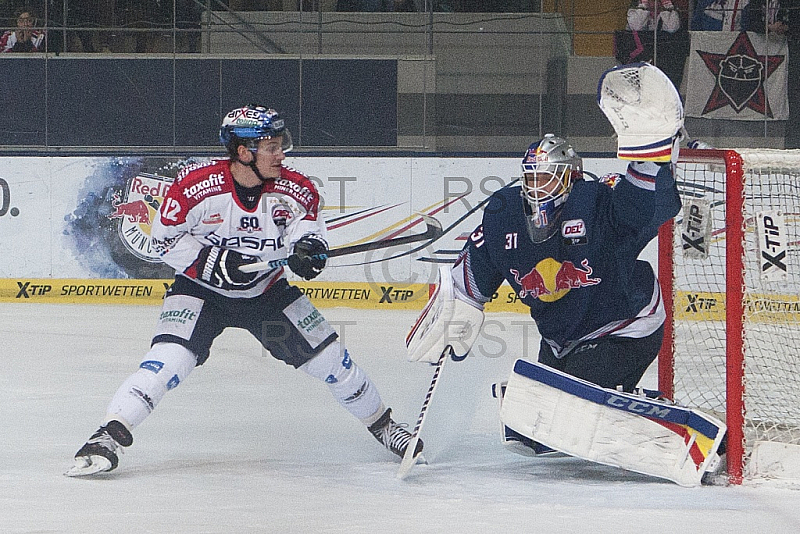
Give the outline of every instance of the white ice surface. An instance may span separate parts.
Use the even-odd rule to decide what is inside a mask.
[[[34,532],[305,533],[464,533],[527,532],[540,533],[743,532],[800,533],[800,485],[770,483],[686,489],[667,482],[574,459],[533,459],[511,454],[499,444],[497,408],[488,385],[507,376],[522,341],[522,328],[504,331],[505,348],[497,357],[468,360],[458,371],[460,384],[444,389],[441,400],[465,408],[445,415],[466,428],[455,443],[430,443],[430,465],[417,466],[404,482],[394,478],[399,463],[380,447],[361,425],[333,401],[325,386],[269,357],[246,333],[228,330],[215,342],[210,360],[163,400],[154,413],[134,433],[134,443],[121,458],[118,470],[95,479],[75,479],[62,476],[75,452],[102,421],[107,402],[124,378],[134,370],[148,347],[158,308],[146,307],[0,304],[2,427],[0,434],[0,533]],[[431,376],[431,368],[403,360],[403,337],[417,312],[387,312],[332,309],[324,313],[342,331],[352,357],[369,373],[398,419],[413,425]],[[520,316],[492,315],[499,323],[523,320]]]

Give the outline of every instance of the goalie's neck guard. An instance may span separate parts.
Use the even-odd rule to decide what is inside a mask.
[[[533,243],[542,243],[554,235],[557,231],[563,204],[551,210],[540,210],[534,213],[528,201],[523,201],[523,208],[526,222],[526,226],[529,236]],[[526,200],[526,196],[524,192],[520,195]]]

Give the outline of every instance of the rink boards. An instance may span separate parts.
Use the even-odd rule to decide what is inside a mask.
[[[158,305],[162,300],[173,279],[0,279],[0,302],[83,304],[125,304]],[[290,281],[304,292],[315,305],[321,308],[342,307],[365,309],[423,309],[434,286],[430,284],[395,284],[387,283]],[[511,286],[503,285],[486,308],[489,312],[496,311],[527,313]]]

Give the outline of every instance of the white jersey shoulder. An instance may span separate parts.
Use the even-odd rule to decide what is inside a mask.
[[[217,246],[255,257],[262,263],[288,257],[291,245],[305,233],[325,234],[324,224],[319,217],[319,195],[311,180],[301,173],[286,168],[282,169],[280,178],[263,183],[260,202],[250,208],[243,205],[237,195],[229,160],[220,160],[205,164],[193,165],[181,171],[166,197],[153,228],[153,238],[162,259],[180,273],[191,275],[190,268],[204,246]],[[264,278],[266,283],[248,290],[246,295],[238,293],[230,296],[255,296],[284,271],[277,267]]]

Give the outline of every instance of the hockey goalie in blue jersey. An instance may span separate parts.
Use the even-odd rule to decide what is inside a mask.
[[[641,89],[646,80],[674,90],[655,105],[653,116],[630,121],[612,121],[619,138],[619,158],[631,160],[624,175],[614,174],[595,181],[584,175],[581,157],[567,140],[551,134],[531,144],[523,156],[521,185],[497,190],[487,204],[481,225],[475,229],[451,270],[439,273],[454,289],[455,304],[435,318],[422,316],[408,338],[409,360],[436,362],[444,346],[451,345],[456,354],[467,354],[481,327],[483,307],[505,280],[521,300],[528,307],[542,337],[537,363],[557,373],[522,373],[522,378],[540,384],[543,376],[559,376],[553,395],[585,390],[575,386],[589,384],[589,389],[632,393],[661,348],[665,311],[658,280],[650,264],[638,258],[646,245],[656,236],[660,226],[678,213],[681,205],[670,162],[682,133],[683,115],[679,97],[668,79],[653,66],[634,65],[625,75],[638,77],[638,87],[623,87],[616,95]],[[501,417],[506,426],[507,441],[518,441],[538,451],[547,450],[534,427],[553,413],[538,413],[547,402],[525,389],[531,384],[514,380],[516,369],[507,387],[495,388],[497,397],[520,388],[519,412],[510,416],[518,425],[507,422],[507,399],[501,401]],[[581,453],[561,441],[563,436],[547,434],[545,445],[570,454],[647,473],[648,469]],[[613,103],[638,114],[641,98],[635,103]],[[574,416],[570,425],[580,429],[593,422]],[[440,326],[438,343],[433,342],[437,328],[428,323],[448,322],[459,325]],[[663,110],[665,101],[674,108]],[[533,408],[526,402],[536,397]],[[628,126],[644,130],[630,132]],[[611,77],[623,74],[612,70]]]
[[[523,178],[521,187],[505,188],[494,194],[485,211],[482,224],[472,233],[452,272],[459,295],[479,307],[488,302],[503,281],[507,281],[529,310],[542,336],[538,361],[607,388],[621,385],[624,391],[632,391],[660,349],[665,315],[659,286],[650,263],[637,259],[646,244],[656,236],[659,226],[678,212],[680,203],[669,163],[631,162],[624,176],[611,175],[599,181],[583,179],[581,159],[566,140],[549,134],[529,147],[522,161]]]

